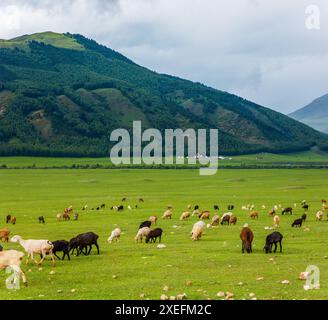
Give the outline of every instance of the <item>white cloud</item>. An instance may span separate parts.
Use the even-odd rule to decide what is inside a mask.
[[[217,88],[235,93],[259,103],[286,113],[304,105],[320,95],[327,93],[328,41],[328,4],[326,0],[317,0],[321,15],[321,30],[308,30],[305,26],[305,9],[312,1],[305,0],[266,0],[237,0],[233,2],[226,0],[114,0],[110,1],[92,0],[65,0],[61,1],[39,0],[0,0],[0,38],[9,38],[24,34],[50,30],[58,32],[80,33],[120,51],[138,63],[154,70],[202,82]]]

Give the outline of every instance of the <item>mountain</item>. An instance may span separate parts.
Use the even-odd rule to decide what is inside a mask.
[[[318,130],[323,132],[328,133],[328,94],[327,94],[315,100],[306,106],[290,114],[291,117],[304,123]]]
[[[26,35],[10,40],[0,40],[0,155],[94,156],[107,156],[110,147],[109,138],[111,131],[118,128],[131,129],[132,120],[141,120],[144,128],[157,128],[162,131],[167,128],[218,128],[220,135],[220,154],[239,154],[265,151],[270,152],[284,152],[310,149],[314,145],[328,145],[328,137],[288,117],[234,95],[211,88],[201,84],[154,72],[138,65],[119,53],[80,35],[64,34],[48,32],[30,35]]]

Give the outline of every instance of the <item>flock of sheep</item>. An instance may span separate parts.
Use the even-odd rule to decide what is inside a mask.
[[[62,240],[52,242],[48,240],[25,240],[21,236],[17,235],[11,238],[10,242],[20,244],[27,254],[27,258],[26,265],[31,258],[38,265],[42,264],[47,255],[51,257],[53,265],[55,264],[55,257],[64,261],[66,255],[70,261],[70,256],[75,250],[77,256],[81,254],[89,255],[93,245],[97,247],[97,252],[99,255],[98,235],[92,232],[88,232],[77,236],[68,241]],[[234,210],[234,205],[228,205],[229,212],[223,214],[221,217],[216,213],[210,220],[211,215],[209,211],[201,211],[198,205],[194,206],[188,205],[188,211],[183,212],[180,217],[180,221],[187,221],[192,217],[197,216],[199,220],[193,226],[191,233],[191,240],[196,241],[201,240],[205,229],[214,227],[220,225],[236,225],[237,218],[232,211]],[[24,284],[27,285],[26,277],[20,266],[24,255],[24,253],[14,250],[4,250],[0,245],[0,269],[11,267],[15,272],[14,282],[22,278]],[[152,215],[148,220],[141,223],[135,237],[136,242],[142,242],[145,237],[145,243],[156,243],[158,238],[160,243],[164,231],[160,228],[151,229],[152,225],[156,225],[158,218]],[[242,229],[240,236],[242,243],[242,252],[251,253],[254,234],[246,223]],[[280,205],[275,205],[268,213],[269,217],[273,217],[273,228],[269,227],[267,229],[278,229],[280,224],[281,218],[277,213],[281,209],[281,215],[288,214],[293,214],[293,208],[284,208]],[[275,231],[267,236],[264,251],[268,253],[272,252],[273,245],[276,253],[278,243],[282,252],[282,242],[283,236],[277,231]],[[309,206],[304,199],[301,204],[304,214],[293,222],[292,227],[301,227],[304,220],[306,220]],[[249,211],[249,217],[252,219],[259,219],[260,214],[255,210],[255,205],[242,206],[242,210]],[[120,239],[122,232],[120,228],[115,228],[107,240],[109,244]],[[322,200],[322,210],[318,211],[316,215],[316,221],[322,221],[324,213],[328,213],[327,200]],[[70,214],[73,214],[73,207],[66,208],[63,214],[57,214],[57,219],[70,220]],[[169,204],[161,219],[172,219],[173,215],[173,206]],[[0,229],[0,239],[9,243],[9,237],[10,231],[7,229]],[[111,207],[111,210],[124,211],[124,205]],[[11,222],[12,218],[9,214],[6,219],[7,224]],[[35,259],[35,255],[40,255],[41,259],[38,263]],[[45,223],[44,217],[38,217],[40,223]],[[61,258],[56,254],[63,251],[63,257]],[[219,212],[219,206],[215,205],[214,210]],[[74,213],[74,219],[78,220],[78,215]],[[84,206],[81,210],[86,210],[88,206]],[[105,205],[101,205],[98,210],[105,207]],[[263,205],[262,208],[264,211],[267,207]],[[143,198],[138,200],[143,203]],[[129,205],[127,209],[132,210]],[[208,221],[207,225],[204,220]],[[16,217],[14,220],[16,224]]]

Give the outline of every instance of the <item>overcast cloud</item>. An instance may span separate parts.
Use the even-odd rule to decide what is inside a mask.
[[[240,95],[246,98],[284,113],[288,113],[303,106],[321,95],[328,93],[328,1],[324,0],[229,0],[111,0],[107,1],[95,0],[0,0],[0,38],[8,39],[19,35],[45,31],[80,33],[125,54],[137,63],[159,72],[166,73],[201,82],[216,88]],[[306,28],[306,7],[313,4],[320,8],[320,30],[310,30]]]

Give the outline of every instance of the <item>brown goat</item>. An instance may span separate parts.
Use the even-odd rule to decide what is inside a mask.
[[[242,253],[245,253],[245,249],[247,253],[251,253],[252,251],[252,244],[254,237],[254,235],[252,231],[249,227],[244,227],[241,232],[240,237],[242,241]]]

